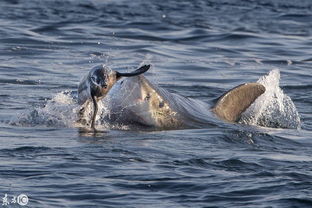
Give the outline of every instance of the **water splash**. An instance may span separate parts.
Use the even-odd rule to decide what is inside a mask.
[[[270,74],[264,76],[260,78],[257,82],[265,86],[266,90],[264,94],[263,94],[243,113],[239,123],[251,125],[257,125],[266,127],[279,128],[300,128],[300,118],[297,110],[293,102],[289,96],[285,94],[279,86],[280,77],[280,73],[278,69],[274,69],[268,73]]]
[[[75,99],[72,95],[70,91],[63,91],[65,92],[58,93],[50,100],[49,100],[42,106],[38,107],[34,107],[24,112],[20,113],[11,119],[10,124],[18,126],[36,126],[59,127],[72,127],[76,126],[76,122],[78,118],[77,115],[79,108]]]
[[[81,112],[82,106],[79,105],[77,99],[77,92],[69,91],[65,91],[58,93],[49,100],[42,106],[37,107],[33,107],[30,109],[22,112],[13,117],[9,123],[9,124],[17,126],[30,127],[36,126],[55,127],[80,128],[89,128],[93,111],[93,106],[91,102],[86,103],[84,106],[84,111],[82,115]],[[96,128],[100,130],[113,129],[119,129],[126,130],[129,128],[126,126],[118,125],[114,125],[110,124],[104,120],[104,117],[109,114],[109,110],[106,106],[105,100],[98,102],[98,114],[96,118]]]

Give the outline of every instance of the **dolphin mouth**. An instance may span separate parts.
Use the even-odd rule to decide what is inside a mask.
[[[90,91],[91,99],[93,103],[93,112],[91,120],[91,128],[95,130],[95,125],[96,117],[98,110],[98,99],[105,97],[109,90],[116,82],[118,80],[123,77],[130,77],[137,76],[144,73],[149,70],[150,66],[151,65],[144,65],[132,72],[127,73],[123,73],[116,71],[115,72],[115,78],[111,78],[114,79],[114,80],[111,86],[108,86],[105,82],[105,86],[103,88],[107,90],[105,94],[101,96],[97,95],[96,91],[90,88]]]

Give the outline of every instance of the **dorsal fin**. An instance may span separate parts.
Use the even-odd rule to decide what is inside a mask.
[[[215,114],[222,119],[231,122],[236,122],[240,117],[241,113],[243,113],[259,96],[265,92],[265,87],[262,85],[258,83],[247,83],[238,86],[230,90],[221,96],[218,100],[216,104],[212,109]]]

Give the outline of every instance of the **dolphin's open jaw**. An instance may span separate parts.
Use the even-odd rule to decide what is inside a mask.
[[[116,81],[120,79],[122,77],[130,77],[137,76],[146,72],[150,67],[150,65],[145,65],[132,72],[128,73],[115,72],[116,76],[112,85],[114,85]],[[97,98],[94,94],[90,88],[90,92],[93,104],[93,108],[94,108],[92,117],[91,122],[91,128],[95,130],[95,122],[98,109]]]

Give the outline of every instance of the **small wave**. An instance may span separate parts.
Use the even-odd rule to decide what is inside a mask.
[[[290,97],[285,94],[279,86],[280,77],[280,73],[278,69],[274,69],[267,75],[260,78],[257,82],[265,86],[266,90],[265,93],[258,98],[243,114],[239,122],[245,124],[276,128],[300,128],[300,118],[297,110],[293,102]]]
[[[11,84],[26,85],[39,85],[41,81],[39,80],[29,80],[13,79],[1,79],[0,82],[0,84]]]
[[[0,150],[0,154],[3,154],[7,156],[15,156],[23,154],[32,154],[42,152],[46,152],[50,150],[51,150],[51,148],[42,146],[21,146],[23,147],[18,147],[10,149],[2,149]]]

